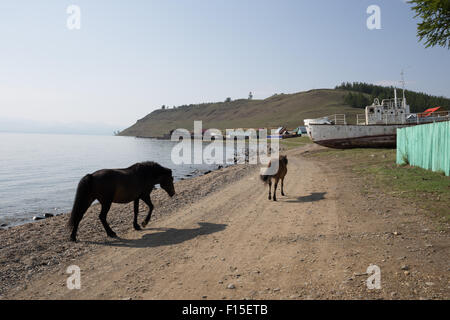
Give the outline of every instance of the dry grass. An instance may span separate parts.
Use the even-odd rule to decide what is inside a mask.
[[[193,131],[193,121],[202,120],[204,129],[215,128],[222,130],[229,128],[274,128],[282,125],[292,129],[303,124],[303,119],[314,118],[339,113],[346,113],[350,120],[356,118],[356,114],[363,113],[363,109],[353,108],[344,104],[345,90],[320,89],[292,94],[279,94],[263,100],[236,100],[228,103],[222,102],[174,109],[156,110],[145,117],[129,128],[123,131],[121,135],[152,137],[161,136],[174,129],[183,128]]]
[[[442,174],[407,165],[402,166],[396,165],[396,154],[395,150],[385,149],[351,149],[347,150],[326,149],[312,153],[310,157],[324,160],[333,165],[343,166],[351,170],[359,175],[366,180],[366,185],[383,191],[395,197],[401,198],[429,212],[431,216],[436,217],[438,221],[444,224],[450,223],[450,178]],[[370,193],[370,188],[368,188],[362,193]]]
[[[311,144],[312,142],[308,136],[304,135],[304,136],[292,138],[284,139],[280,141],[280,144],[284,146],[289,150],[294,148],[301,147],[307,144]]]

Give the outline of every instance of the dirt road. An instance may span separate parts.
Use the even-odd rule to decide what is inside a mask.
[[[120,239],[98,243],[102,248],[60,266],[59,272],[47,272],[29,282],[24,290],[11,290],[4,298],[82,299],[359,299],[450,298],[449,279],[449,236],[439,231],[417,209],[384,197],[382,202],[376,195],[364,197],[358,192],[359,184],[358,177],[332,170],[325,165],[303,157],[303,148],[288,153],[289,159],[288,172],[285,184],[286,197],[279,196],[277,202],[267,200],[267,188],[259,181],[257,170],[218,192],[213,193],[171,215],[153,222],[143,231],[131,231]],[[66,269],[70,264],[79,265],[81,272],[81,290],[69,290],[66,285]],[[371,263],[381,268],[381,289],[368,290],[366,270]],[[90,241],[84,236],[80,241]]]

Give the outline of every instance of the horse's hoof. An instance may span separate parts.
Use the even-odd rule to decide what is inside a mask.
[[[140,226],[136,224],[135,226],[134,224],[134,228],[137,232],[138,231],[142,230]]]
[[[76,243],[74,242],[78,242],[77,241],[76,237],[70,237],[69,241],[70,239],[70,241]]]
[[[116,233],[112,232],[114,233],[110,233],[109,232],[108,237],[114,238],[117,238],[118,237]]]
[[[148,223],[146,222],[142,222],[142,224],[141,224],[144,229],[146,227]]]
[[[277,201],[276,197],[275,199],[274,197],[273,201]]]

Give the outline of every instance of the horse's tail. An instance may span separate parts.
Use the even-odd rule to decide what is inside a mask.
[[[74,203],[68,225],[69,228],[74,228],[72,227],[77,226],[80,221],[92,202],[91,193],[92,175],[88,174],[81,179],[78,185],[77,189]]]

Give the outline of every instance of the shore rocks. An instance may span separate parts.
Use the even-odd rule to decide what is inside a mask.
[[[45,219],[49,218],[54,217],[54,214],[48,213],[44,213],[43,216],[33,216],[33,221],[36,221]]]

